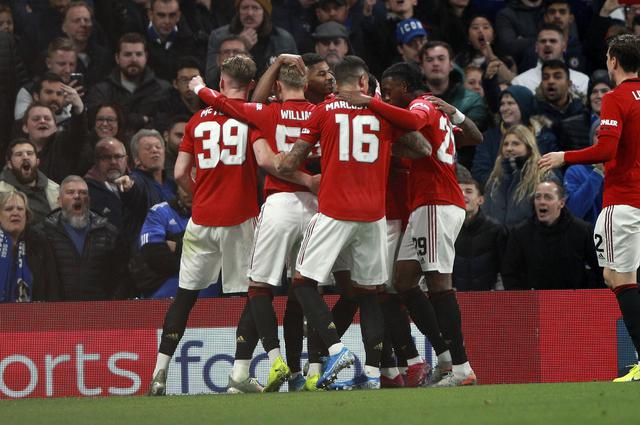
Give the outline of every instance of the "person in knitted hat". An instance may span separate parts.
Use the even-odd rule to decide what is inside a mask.
[[[236,14],[229,24],[215,30],[210,34],[207,55],[206,79],[208,84],[214,85],[217,72],[217,58],[221,41],[230,35],[235,34],[244,39],[257,66],[257,76],[261,75],[275,58],[282,53],[297,54],[297,46],[292,36],[284,29],[273,25],[271,18],[272,8],[271,0],[235,0]]]
[[[606,70],[596,70],[592,73],[587,93],[588,107],[590,111],[590,123],[592,124],[599,119],[603,96],[614,87]]]
[[[537,104],[534,96],[529,89],[523,86],[513,85],[504,90],[499,97],[499,123],[485,132],[483,136],[483,143],[477,145],[472,167],[472,173],[474,178],[484,185],[492,170],[499,152],[500,142],[504,133],[513,126],[521,124],[526,126],[535,134],[538,149],[542,154],[553,151],[557,148],[556,137],[552,131],[541,123],[535,116],[537,112]]]

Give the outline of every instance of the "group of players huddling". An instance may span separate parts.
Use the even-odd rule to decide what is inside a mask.
[[[438,387],[476,384],[476,377],[466,357],[458,304],[451,280],[455,240],[465,218],[465,203],[456,179],[455,146],[480,143],[482,137],[475,124],[452,106],[425,93],[422,72],[415,64],[398,63],[385,70],[381,82],[382,99],[374,94],[375,83],[362,59],[349,55],[331,71],[320,55],[308,54],[303,57],[282,54],[254,87],[255,62],[243,54],[226,60],[221,67],[220,93],[205,87],[201,78],[195,77],[189,85],[209,107],[197,112],[187,124],[175,168],[176,182],[184,189],[193,192],[193,212],[185,233],[177,294],[166,315],[149,395],[165,395],[168,365],[186,328],[187,319],[200,291],[216,280],[221,270],[224,293],[249,292],[237,328],[236,357],[229,377],[228,392],[276,392],[287,379],[291,390],[349,389],[432,385]],[[366,358],[363,375],[343,383],[334,382],[340,370],[354,363],[354,355],[339,341],[359,309]],[[280,286],[283,268],[293,269],[284,322],[287,363],[281,354],[271,286]],[[270,361],[269,379],[264,388],[248,372],[257,340],[261,341]],[[433,369],[421,358],[412,340],[407,313],[434,348],[438,363]],[[333,282],[340,287],[341,296],[330,312],[317,287]],[[304,316],[308,324],[309,367],[305,379],[300,368]],[[267,171],[264,187],[266,200],[260,212],[257,202],[258,166]],[[277,100],[264,104],[275,82]],[[319,158],[321,174],[311,174]],[[419,284],[424,276],[428,297]],[[246,102],[252,89],[254,103]],[[402,359],[400,370],[394,359]]]

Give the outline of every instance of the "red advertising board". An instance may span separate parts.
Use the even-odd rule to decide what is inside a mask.
[[[131,301],[70,303],[0,304],[0,398],[130,395],[145,393],[153,368],[164,316],[170,301]],[[618,371],[616,325],[620,315],[614,296],[607,290],[585,290],[581,291],[539,291],[462,293],[458,294],[463,317],[463,330],[470,361],[481,384],[610,380]],[[200,299],[192,311],[187,330],[170,366],[169,393],[223,392],[234,352],[235,325],[244,304],[243,298]],[[343,341],[358,354],[362,347],[357,319]],[[258,347],[252,369],[258,376],[264,376],[266,365],[264,352]],[[413,328],[418,348],[428,360],[433,360],[432,348]],[[274,302],[281,325],[285,302],[285,298],[276,298]],[[327,297],[329,303],[335,302],[335,297]]]

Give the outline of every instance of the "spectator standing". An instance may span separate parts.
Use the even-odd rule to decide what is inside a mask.
[[[596,164],[577,164],[569,166],[565,172],[564,183],[567,195],[566,204],[567,209],[576,217],[591,223],[595,227],[596,220],[602,210],[602,206],[604,183],[604,163],[598,163]],[[598,120],[591,125],[590,138],[593,144],[597,143],[597,137],[599,132],[600,120]]]
[[[588,109],[590,110],[590,123],[592,126],[595,121],[599,121],[602,103],[602,99],[606,93],[610,92],[614,87],[608,75],[606,70],[595,70],[591,76],[587,96]]]
[[[131,208],[133,212],[133,234],[137,235],[149,209],[159,203],[175,199],[176,187],[174,180],[169,178],[164,171],[166,150],[164,139],[158,131],[144,129],[137,132],[132,138],[130,148],[135,167],[131,174],[132,181],[144,194],[136,205]]]
[[[185,115],[179,115],[173,117],[163,135],[166,142],[165,167],[165,174],[169,179],[174,179],[174,168],[177,158],[180,144],[184,135],[185,126],[189,119],[189,116]]]
[[[99,140],[108,137],[114,137],[120,140],[128,141],[129,137],[125,132],[127,127],[125,119],[121,109],[117,104],[111,103],[105,103],[97,106],[89,118],[90,138],[90,145],[94,147]]]
[[[186,115],[190,116],[202,108],[203,104],[193,91],[189,90],[188,85],[192,78],[202,75],[200,62],[194,57],[183,57],[174,64],[175,71],[172,78],[172,87],[169,91],[167,97],[159,103],[155,121],[157,130],[161,131],[165,131],[170,121],[177,115]]]
[[[498,124],[486,131],[483,135],[483,142],[477,146],[473,162],[472,171],[473,176],[480,184],[484,186],[495,165],[495,161],[498,155],[502,139],[506,131],[516,125],[524,125],[535,134],[538,149],[542,155],[557,149],[557,142],[555,134],[536,116],[537,104],[533,94],[525,87],[513,85],[506,88],[499,96],[499,117]]]
[[[534,46],[539,25],[542,20],[543,11],[542,0],[508,0],[507,5],[496,14],[496,29],[500,43],[501,50],[515,59],[521,73],[525,69],[521,67],[521,62],[524,58],[524,54]]]
[[[207,52],[206,81],[213,80],[217,67],[217,57],[221,41],[226,37],[232,34],[238,35],[244,39],[252,56],[257,64],[258,70],[257,76],[261,75],[278,55],[282,53],[297,53],[296,43],[292,36],[285,30],[273,25],[271,18],[272,7],[271,0],[235,0],[236,14],[229,24],[215,30],[210,34]]]
[[[13,119],[14,100],[19,86],[25,83],[27,78],[26,73],[22,67],[20,59],[11,35],[0,31],[0,151],[3,152],[6,145],[9,141]]]
[[[126,276],[127,252],[119,241],[117,229],[108,223],[107,219],[89,210],[90,199],[86,182],[80,176],[70,175],[63,180],[60,187],[59,203],[61,208],[53,211],[38,227],[44,234],[53,251],[63,290],[62,300],[79,301],[104,300],[124,297],[128,292]]]
[[[61,296],[61,288],[53,253],[47,244],[43,234],[34,230],[30,224],[31,213],[26,195],[18,191],[0,192],[0,302],[58,301]]]
[[[335,67],[351,50],[349,42],[349,33],[346,27],[336,22],[331,21],[318,26],[312,36],[315,41],[315,52],[323,58],[331,68]]]
[[[427,40],[428,35],[421,22],[415,18],[411,18],[397,22],[396,29],[396,47],[397,53],[395,62],[401,61],[419,64],[420,62],[420,52]],[[399,54],[400,58],[397,58],[397,54]]]
[[[136,186],[127,174],[127,156],[125,148],[122,142],[112,137],[108,137],[99,141],[95,148],[95,165],[85,174],[85,180],[89,189],[90,208],[105,217],[118,231],[129,246],[135,241],[138,229],[134,220],[136,216],[135,209],[144,207],[146,203],[146,197],[142,187]]]
[[[46,75],[54,74],[60,77],[60,81],[73,87],[83,96],[85,88],[76,81],[71,81],[71,74],[76,72],[77,62],[77,55],[73,43],[67,38],[58,37],[50,42],[47,52],[47,56],[45,60],[46,70],[39,78],[33,79],[21,87],[16,97],[14,112],[14,118],[17,120],[22,119],[27,108],[34,100],[34,93],[36,84],[38,80],[42,81]],[[67,110],[67,115],[71,112]],[[54,79],[50,81],[59,81]]]
[[[524,86],[528,88],[534,93],[536,93],[539,85],[541,84],[543,63],[547,61],[564,61],[563,53],[566,49],[566,42],[564,38],[564,34],[560,28],[553,24],[545,24],[540,28],[535,45],[535,51],[538,59],[537,66],[519,74],[512,79],[512,84]],[[571,69],[567,67],[572,88],[582,96],[586,96],[589,82],[589,77],[581,72]]]
[[[206,39],[197,38],[182,18],[179,0],[150,0],[149,25],[146,32],[149,55],[148,65],[153,69],[157,77],[169,81],[173,80],[177,72],[175,64],[182,56],[193,56],[201,60],[205,59],[207,44]]]
[[[105,43],[100,43],[94,27],[93,9],[84,1],[73,1],[65,11],[63,16],[62,29],[62,33],[71,40],[75,47],[78,59],[77,66],[77,72],[83,75],[83,84],[89,87],[100,81],[107,76],[112,67],[113,60],[110,51]]]
[[[152,121],[158,104],[166,95],[169,88],[169,82],[156,78],[154,73],[147,65],[148,54],[145,39],[138,33],[129,33],[122,36],[118,43],[115,58],[117,66],[105,80],[92,87],[87,94],[86,101],[89,109],[93,111],[100,104],[110,102],[115,103],[121,106],[126,117],[129,129],[134,132],[143,127],[153,125]]]
[[[537,185],[534,197],[535,215],[514,228],[510,233],[505,252],[502,274],[505,289],[574,289],[603,287],[602,272],[597,263],[596,250],[591,234],[592,230],[588,223],[576,218],[565,208],[565,193],[561,183],[554,181],[542,181]]]
[[[504,134],[500,147],[500,152],[496,159],[493,170],[487,181],[485,191],[485,201],[482,207],[483,212],[490,218],[501,224],[510,228],[533,215],[532,200],[537,185],[540,181],[542,174],[536,165],[540,157],[535,138],[532,132],[526,127],[522,125],[517,125],[508,129]]]
[[[464,87],[462,74],[453,67],[453,51],[447,43],[439,41],[430,41],[425,44],[421,52],[421,62],[428,89],[436,96],[453,106],[474,122],[481,131],[486,130],[490,122],[490,113],[484,100],[476,93]],[[465,147],[458,149],[458,161],[466,167],[471,168],[475,147]]]
[[[540,86],[540,92],[537,96],[539,113],[551,120],[551,128],[557,138],[559,149],[573,150],[582,148],[591,145],[588,136],[590,125],[589,113],[584,104],[581,97],[571,90],[571,83],[569,69],[565,63],[559,60],[552,60],[542,63],[542,82]]]
[[[479,207],[484,203],[484,198],[481,185],[468,175],[457,178],[464,197],[466,208],[465,220],[455,243],[455,257],[452,278],[453,286],[459,291],[466,291],[471,290],[475,291],[499,289],[501,285],[499,278],[507,232],[503,226],[496,223],[486,217]]]
[[[29,203],[31,214],[31,223],[36,224],[43,220],[52,210],[58,208],[58,197],[59,185],[48,178],[39,168],[39,161],[36,146],[27,139],[15,139],[8,145],[6,156],[7,163],[0,175],[0,193],[12,192],[18,190],[26,195]]]
[[[90,159],[90,149],[87,143],[87,133],[86,114],[80,97],[73,88],[63,85],[65,96],[71,99],[72,106],[72,114],[67,128],[60,130],[56,127],[53,111],[47,106],[37,103],[32,104],[27,110],[22,121],[22,130],[26,135],[28,140],[32,142],[36,147],[40,163],[39,168],[51,179],[56,182],[62,181],[66,176],[75,172],[85,172],[89,167]]]

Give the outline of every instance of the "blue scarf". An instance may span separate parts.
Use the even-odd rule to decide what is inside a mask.
[[[29,269],[26,256],[26,246],[24,240],[19,242],[16,249],[12,249],[12,242],[10,236],[0,229],[0,302],[17,302],[31,301],[32,287],[32,275]]]

